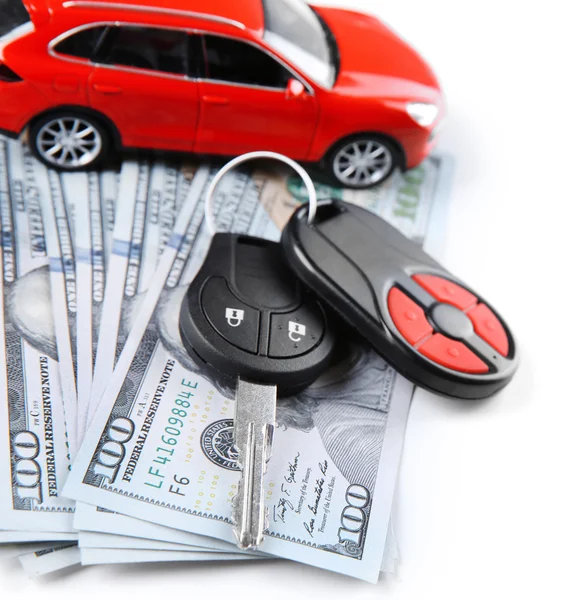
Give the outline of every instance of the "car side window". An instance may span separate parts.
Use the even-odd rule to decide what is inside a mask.
[[[119,26],[113,28],[106,42],[103,43],[96,57],[97,62],[106,64],[150,70],[171,74],[188,75],[188,33],[181,31],[145,27]]]
[[[86,59],[91,59],[94,55],[96,50],[107,33],[108,27],[104,26],[98,26],[81,30],[60,41],[54,48],[57,53],[69,56]]]
[[[245,85],[251,85],[263,87],[286,89],[289,80],[294,76],[281,63],[255,46],[244,42],[224,37],[209,35],[204,35],[204,45],[207,74],[208,79]]]
[[[24,5],[21,1],[3,0],[5,1],[0,1],[0,12],[1,16],[0,23],[0,38],[11,32],[14,29],[30,21],[30,17]]]

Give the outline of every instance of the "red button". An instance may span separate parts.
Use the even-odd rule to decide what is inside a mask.
[[[465,311],[479,302],[475,296],[460,286],[440,277],[429,275],[415,275],[413,278],[418,284],[439,301],[451,304],[461,310]]]
[[[501,354],[505,357],[508,357],[509,347],[508,337],[500,321],[487,305],[480,303],[477,307],[467,313],[474,325],[476,333]]]
[[[489,372],[489,367],[477,356],[462,343],[448,338],[440,334],[437,334],[433,336],[419,348],[419,352],[431,360],[447,368],[461,372],[475,374],[481,374]]]
[[[433,332],[433,329],[426,317],[423,308],[418,305],[404,293],[395,287],[390,292],[388,300],[389,310],[391,316],[397,328],[402,335],[410,344],[415,345]]]

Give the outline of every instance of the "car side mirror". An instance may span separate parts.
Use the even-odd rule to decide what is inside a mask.
[[[295,78],[291,78],[288,82],[286,90],[286,99],[300,99],[306,97],[306,88],[302,82]]]

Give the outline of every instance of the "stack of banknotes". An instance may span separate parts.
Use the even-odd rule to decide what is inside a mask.
[[[297,397],[279,399],[274,449],[265,484],[270,526],[259,552],[242,551],[236,547],[230,518],[238,477],[237,456],[232,444],[234,405],[231,391],[216,386],[187,356],[178,333],[179,306],[207,251],[211,237],[204,219],[204,194],[219,166],[189,159],[129,159],[113,169],[88,173],[57,173],[37,162],[23,143],[0,138],[0,336],[0,558],[17,557],[31,577],[79,564],[289,559],[376,583],[381,571],[395,572],[398,554],[391,523],[391,508],[413,386],[389,367],[370,347],[354,337],[340,340],[334,365],[313,385]],[[381,187],[359,193],[318,184],[319,197],[339,197],[372,210],[438,257],[453,166],[449,158],[435,155],[410,173],[397,173]],[[228,174],[213,201],[218,229],[276,240],[295,208],[307,199],[302,182],[289,171],[267,166]]]

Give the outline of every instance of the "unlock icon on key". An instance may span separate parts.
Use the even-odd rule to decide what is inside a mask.
[[[238,309],[226,308],[226,319],[228,323],[231,327],[236,328],[240,326],[244,320],[245,311]]]
[[[306,336],[306,332],[307,330],[306,326],[292,321],[289,321],[289,337],[292,341],[297,342],[302,341],[302,338]]]

